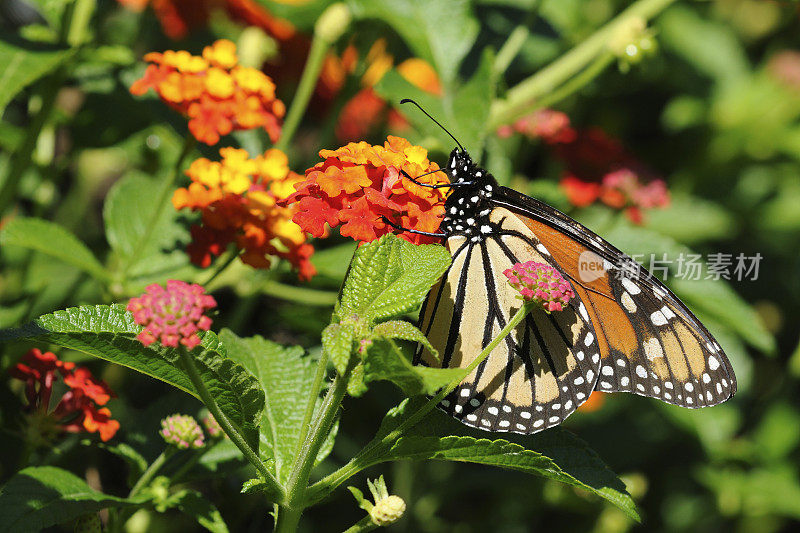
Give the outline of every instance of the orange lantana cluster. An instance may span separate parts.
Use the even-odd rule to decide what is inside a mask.
[[[167,51],[163,53],[148,53],[144,59],[151,62],[142,78],[131,86],[131,93],[141,95],[153,88],[164,102],[189,118],[189,130],[200,141],[210,145],[217,144],[221,136],[236,130],[265,128],[273,142],[280,136],[281,120],[285,113],[285,105],[275,97],[275,86],[271,79],[259,70],[238,65],[235,44],[227,40],[218,40],[211,46],[205,47],[201,56],[195,56],[186,51]]]
[[[402,171],[415,178],[440,167],[427,159],[427,151],[402,138],[390,136],[383,146],[374,146],[365,142],[351,143],[337,150],[322,150],[319,155],[325,160],[306,171],[306,180],[296,185],[297,192],[287,200],[287,204],[296,205],[298,210],[293,219],[301,228],[316,237],[324,236],[326,223],[331,227],[341,226],[341,234],[362,242],[368,242],[395,230],[382,217],[403,228],[436,233],[444,213],[445,188],[433,189],[420,186],[403,176]],[[433,184],[449,183],[445,172],[435,172],[419,178],[420,183]],[[402,232],[400,236],[413,243],[435,242],[435,238]]]
[[[310,279],[316,272],[309,259],[314,248],[307,243],[305,232],[291,220],[298,208],[282,206],[278,203],[295,191],[294,186],[303,178],[289,169],[287,156],[278,149],[269,149],[262,155],[252,158],[242,149],[224,148],[219,151],[222,161],[212,161],[202,158],[195,161],[186,172],[192,181],[188,188],[180,188],[174,194],[172,201],[176,209],[189,209],[202,212],[202,224],[191,228],[193,240],[187,250],[193,263],[205,267],[232,242],[242,251],[240,257],[243,262],[256,268],[270,267],[270,255],[287,259],[298,271],[301,279]]]

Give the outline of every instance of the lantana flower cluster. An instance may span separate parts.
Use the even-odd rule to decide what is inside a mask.
[[[191,448],[196,449],[202,448],[205,444],[205,439],[203,431],[199,424],[192,416],[188,415],[174,414],[161,420],[161,424],[162,428],[159,432],[162,437],[167,444],[171,444],[180,449],[187,449]]]
[[[361,242],[369,242],[385,234],[395,232],[394,228],[385,222],[383,217],[403,228],[431,232],[436,232],[444,213],[445,188],[433,189],[420,186],[403,176],[402,171],[413,179],[440,167],[427,159],[427,151],[402,138],[390,136],[383,146],[374,146],[365,142],[351,143],[336,150],[323,150],[318,154],[325,160],[306,171],[306,179],[294,186],[298,191],[286,200],[288,205],[296,205],[298,210],[293,219],[301,228],[317,238],[326,235],[325,223],[332,228],[341,226],[340,233]],[[419,178],[420,183],[433,184],[449,183],[445,172],[434,172]],[[417,244],[436,241],[430,237],[402,232],[400,237]]]
[[[200,344],[199,331],[206,331],[210,328],[212,321],[205,313],[216,306],[216,301],[211,295],[205,294],[203,287],[197,284],[190,284],[177,280],[168,280],[165,288],[157,284],[148,285],[144,294],[129,301],[127,309],[132,312],[135,322],[145,327],[136,338],[146,346],[158,341],[164,346],[177,347],[181,344],[190,349]]]
[[[511,286],[520,293],[519,297],[525,301],[532,301],[540,303],[545,310],[549,312],[562,310],[575,295],[574,291],[567,280],[553,267],[549,265],[532,261],[518,263],[503,272]]]
[[[621,143],[598,128],[577,129],[572,126],[568,117],[563,113],[549,109],[541,109],[498,131],[498,135],[505,136],[520,133],[529,137],[542,139],[564,165],[565,169],[561,181],[561,185],[570,203],[578,207],[585,207],[599,201],[613,208],[623,210],[631,221],[637,224],[644,223],[644,210],[669,206],[669,193],[663,180],[656,178],[644,165],[625,150]]]
[[[113,437],[120,427],[119,421],[111,419],[111,411],[105,406],[114,394],[106,383],[95,378],[89,370],[83,367],[76,367],[74,363],[61,361],[51,352],[43,352],[38,349],[31,349],[9,373],[12,377],[25,382],[25,393],[28,404],[27,409],[31,417],[31,426],[37,426],[46,442],[49,430],[57,431],[98,433],[103,441],[107,441]],[[60,377],[68,388],[51,412],[50,407],[53,388]]]
[[[172,201],[175,208],[198,211],[202,214],[201,224],[191,228],[192,240],[187,250],[193,263],[206,268],[214,257],[219,255],[233,242],[242,252],[240,256],[241,261],[256,268],[267,268],[271,265],[270,255],[286,259],[296,268],[301,279],[310,279],[316,272],[310,261],[313,250],[303,230],[292,219],[298,211],[297,206],[285,207],[279,203],[295,191],[295,187],[303,178],[289,169],[287,156],[278,149],[269,149],[262,155],[252,158],[243,149],[225,148],[220,150],[221,161],[213,161],[203,158],[194,161],[186,173],[193,181],[188,187],[175,190]]]
[[[212,145],[218,143],[221,135],[226,135],[234,130],[264,128],[274,143],[280,135],[282,118],[285,113],[285,105],[275,97],[275,86],[271,79],[259,70],[238,65],[235,43],[223,39],[205,47],[201,56],[195,56],[186,51],[167,51],[163,53],[148,53],[144,59],[152,64],[148,66],[142,79],[135,82],[130,88],[131,94],[142,95],[152,88],[166,104],[189,118],[189,130],[199,141]]]

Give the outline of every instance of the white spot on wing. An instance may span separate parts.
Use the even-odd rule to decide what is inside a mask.
[[[640,294],[641,290],[637,285],[627,278],[623,277],[621,280],[621,283],[630,294],[635,295]]]

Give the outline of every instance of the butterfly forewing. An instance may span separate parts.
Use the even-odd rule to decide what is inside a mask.
[[[575,290],[587,307],[587,311],[598,334],[602,360],[597,389],[608,392],[625,391],[656,398],[691,409],[722,403],[735,393],[736,383],[730,363],[714,338],[684,304],[659,281],[613,246],[586,228],[550,207],[508,189],[503,189],[503,196],[497,203],[518,213],[525,224],[553,254],[553,258],[570,279]],[[587,278],[583,261],[587,252],[595,254],[605,267]],[[619,268],[627,264],[625,271]]]
[[[488,430],[531,433],[559,424],[589,396],[598,378],[601,363],[599,342],[585,305],[576,296],[563,311],[547,313],[542,309],[533,311],[448,398],[441,403],[443,408],[466,424]],[[508,283],[502,272],[519,262],[534,261],[549,264],[560,270],[546,246],[517,215],[503,208],[494,208],[489,219],[494,231],[477,243],[460,236],[449,237],[446,244],[453,257],[453,263],[443,278],[432,290],[421,313],[421,328],[439,353],[438,361],[426,349],[418,351],[416,361],[430,366],[465,367],[495,338],[522,304],[515,291]]]

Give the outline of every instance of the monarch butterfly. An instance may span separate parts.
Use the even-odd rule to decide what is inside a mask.
[[[726,401],[736,393],[736,380],[730,362],[716,340],[684,304],[656,278],[614,246],[563,213],[539,201],[499,185],[490,173],[476,165],[455,137],[413,100],[403,99],[417,106],[459,145],[451,153],[445,170],[451,183],[423,187],[450,187],[439,232],[432,233],[396,228],[442,238],[452,257],[452,265],[430,292],[420,312],[419,326],[439,354],[438,359],[420,345],[413,363],[436,367],[467,367],[508,322],[521,303],[501,272],[519,262],[534,261],[552,266],[572,285],[575,296],[561,312],[547,313],[541,308],[530,313],[451,394],[444,398],[439,406],[464,424],[490,431],[508,431],[530,434],[559,424],[596,390],[607,392],[631,392],[688,408],[706,407]],[[580,266],[587,253],[603,266],[589,276],[581,277]]]

